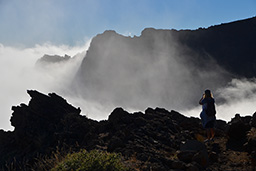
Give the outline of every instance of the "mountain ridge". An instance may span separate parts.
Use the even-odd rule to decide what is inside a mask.
[[[77,89],[82,97],[103,103],[109,103],[115,106],[123,106],[137,109],[141,109],[154,105],[166,108],[171,105],[175,109],[179,110],[187,106],[187,110],[196,106],[190,101],[197,101],[199,97],[195,94],[201,94],[201,91],[208,88],[215,92],[220,88],[225,87],[233,78],[251,78],[255,77],[256,70],[255,59],[256,49],[255,51],[256,42],[254,38],[256,37],[256,17],[252,18],[233,22],[210,27],[206,29],[188,30],[168,30],[149,28],[144,29],[140,36],[128,37],[123,36],[113,31],[107,31],[94,37],[89,48],[75,77],[72,85],[72,89]],[[174,101],[172,97],[179,97],[180,99]],[[152,100],[152,97],[160,98]],[[194,94],[189,93],[192,89]]]

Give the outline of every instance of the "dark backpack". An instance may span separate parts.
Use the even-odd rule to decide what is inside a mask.
[[[216,114],[215,105],[214,104],[214,100],[208,100],[207,103],[206,114],[209,116],[215,116]]]

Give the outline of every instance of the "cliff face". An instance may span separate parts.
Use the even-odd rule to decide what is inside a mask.
[[[177,32],[177,38],[180,43],[189,47],[199,53],[206,53],[213,57],[218,63],[230,72],[236,75],[244,77],[255,77],[256,70],[255,61],[256,49],[255,51],[256,41],[255,39],[256,35],[256,17],[247,19],[233,22],[210,27],[206,29],[200,29],[193,31],[186,30]]]
[[[207,87],[214,91],[228,83],[232,77],[251,77],[255,76],[255,56],[256,52],[255,48],[256,42],[254,38],[256,35],[255,26],[256,18],[251,18],[246,20],[210,27],[206,29],[175,31],[177,30],[157,30],[152,28],[144,29],[140,37],[125,37],[112,31],[107,31],[102,34],[96,36],[92,41],[87,54],[83,61],[74,81],[73,88],[80,90],[80,95],[87,99],[98,101],[102,103],[112,103],[116,106],[121,106],[141,109],[150,106],[162,106],[168,108],[174,108],[178,110],[194,106],[190,101],[198,101],[198,94]],[[151,97],[157,97],[155,100]]]
[[[145,170],[154,169],[152,170],[191,169],[203,170],[205,168],[221,170],[237,170],[244,169],[249,170],[252,163],[248,159],[246,151],[253,156],[255,149],[256,138],[252,135],[248,140],[246,134],[250,129],[255,130],[256,113],[254,116],[240,117],[237,115],[228,125],[225,121],[218,120],[216,124],[216,137],[215,141],[206,144],[202,143],[205,133],[198,118],[188,118],[175,111],[170,111],[160,108],[153,109],[149,108],[143,112],[129,113],[121,108],[116,108],[109,116],[108,120],[97,122],[80,115],[80,109],[68,104],[66,100],[54,93],[46,95],[36,91],[27,91],[31,98],[28,105],[23,104],[13,108],[11,123],[16,129],[11,132],[6,132],[0,129],[0,169],[3,170],[14,168],[26,170],[30,170],[41,156],[50,156],[52,152],[59,148],[65,147],[74,151],[78,151],[82,149],[90,150],[95,149],[121,153],[123,157],[123,161],[130,167],[134,169]],[[234,165],[235,158],[237,165]]]

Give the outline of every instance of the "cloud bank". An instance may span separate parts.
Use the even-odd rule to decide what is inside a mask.
[[[256,111],[256,103],[255,105],[256,97],[256,80],[255,78],[249,79],[244,78],[240,79],[235,78],[225,86],[220,88],[216,90],[215,95],[216,106],[217,114],[217,118],[220,119],[228,121],[236,115],[234,114],[239,114],[242,116],[251,115],[255,113]],[[181,112],[189,116],[198,116],[201,111],[201,107],[200,106],[190,110],[185,110]],[[199,98],[198,96],[198,102],[199,100],[200,96]]]
[[[27,48],[23,49],[6,46],[0,43],[0,69],[1,77],[0,94],[1,92],[0,101],[1,106],[0,113],[0,129],[11,130],[13,129],[9,121],[12,112],[11,107],[23,103],[27,104],[30,98],[25,91],[29,89],[35,89],[44,93],[55,92],[65,98],[71,104],[82,109],[82,113],[90,118],[98,120],[106,119],[112,110],[116,107],[120,106],[131,112],[139,110],[144,110],[148,107],[164,107],[170,110],[176,110],[175,105],[179,107],[179,112],[187,116],[193,116],[198,117],[202,107],[198,103],[205,88],[210,88],[200,86],[197,80],[193,80],[193,72],[185,67],[190,64],[185,61],[179,61],[175,58],[169,59],[170,54],[162,54],[161,60],[155,62],[147,66],[149,71],[153,69],[151,73],[140,70],[135,71],[142,66],[139,65],[145,65],[145,61],[137,56],[135,62],[139,66],[133,66],[133,70],[139,78],[134,80],[133,86],[139,86],[141,79],[146,78],[149,83],[144,85],[145,89],[133,90],[138,96],[134,98],[142,101],[134,101],[135,104],[130,105],[124,105],[131,97],[128,93],[126,98],[122,98],[118,106],[114,103],[105,103],[104,100],[112,101],[106,97],[113,97],[107,94],[105,99],[98,100],[83,97],[83,90],[88,90],[86,87],[75,90],[71,87],[74,78],[84,58],[90,43],[90,40],[82,46],[72,47],[63,45],[57,46],[50,44],[37,45],[31,48]],[[226,84],[212,89],[215,97],[217,109],[217,118],[229,121],[237,113],[243,115],[252,115],[256,110],[256,106],[254,103],[256,100],[256,79],[239,79],[235,78]],[[73,57],[68,62],[51,64],[40,67],[35,65],[36,61],[45,54],[63,56],[66,54]],[[118,68],[117,78],[120,79],[120,84],[126,82],[130,91],[131,87],[129,81],[124,80],[123,74],[125,75],[123,68]],[[197,107],[182,110],[183,104],[190,103]],[[201,81],[208,76],[202,71],[200,78]],[[172,62],[173,68],[166,64],[166,58]],[[99,61],[103,69],[107,66],[105,61]],[[199,89],[203,92],[193,91],[189,85],[196,89]],[[212,72],[214,78],[219,78],[220,75]],[[144,99],[149,92],[152,99]],[[167,106],[171,100],[174,100],[172,105]],[[98,93],[101,93],[102,89],[97,89]],[[193,94],[193,98],[187,94],[189,93]],[[196,72],[199,68],[193,68]],[[173,74],[169,75],[171,69]],[[166,80],[166,74],[169,80]],[[151,92],[147,90],[156,90]],[[177,80],[181,77],[184,79]],[[216,82],[212,79],[212,83]],[[175,73],[178,69],[180,71]],[[132,107],[134,105],[138,107]]]
[[[94,39],[91,47],[86,57],[82,62],[80,75],[76,78],[78,82],[74,87],[82,99],[100,104],[100,106],[120,106],[130,111],[139,110],[144,110],[148,107],[163,107],[169,110],[176,110],[188,116],[199,116],[201,108],[198,102],[202,95],[205,89],[211,89],[215,95],[218,113],[217,116],[219,119],[230,120],[237,112],[242,115],[253,114],[255,109],[252,104],[254,97],[253,93],[255,84],[255,80],[236,79],[234,75],[228,73],[222,68],[209,56],[198,57],[197,55],[192,55],[193,51],[176,45],[172,38],[160,31],[155,34],[153,29],[148,29],[138,38],[126,38],[111,31],[106,32]]]
[[[176,44],[175,40],[169,32],[165,31],[157,31],[154,29],[145,29],[140,37],[136,38],[129,38],[119,35],[112,31],[107,31],[93,39],[91,47],[83,61],[73,89],[79,90],[78,92],[84,99],[93,100],[105,105],[120,106],[135,110],[143,110],[148,107],[163,107],[167,109],[172,109],[176,110],[189,109],[197,105],[197,98],[205,88],[209,88],[214,91],[222,85],[223,86],[228,82],[229,74],[214,62],[214,60],[199,58],[190,50]]]
[[[1,75],[0,94],[1,94],[0,101],[1,106],[0,111],[0,129],[13,129],[10,124],[9,120],[11,116],[11,106],[15,106],[21,103],[28,103],[29,97],[26,92],[26,90],[31,89],[35,89],[42,92],[46,93],[53,92],[62,92],[64,87],[68,85],[73,76],[76,72],[76,70],[79,66],[80,62],[79,61],[85,56],[85,52],[88,48],[90,40],[82,46],[76,47],[65,46],[67,45],[56,46],[48,43],[41,45],[36,45],[31,48],[26,48],[24,49],[11,47],[0,44],[0,71]],[[66,54],[77,57],[71,62],[64,64],[57,64],[47,67],[47,69],[41,69],[35,66],[36,61],[45,54],[54,55],[56,54],[64,56]]]

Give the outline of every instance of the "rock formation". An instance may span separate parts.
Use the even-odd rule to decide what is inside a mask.
[[[12,107],[11,125],[16,129],[7,132],[0,129],[0,170],[9,170],[8,166],[15,166],[20,169],[27,170],[36,163],[37,158],[48,156],[58,148],[67,147],[73,150],[85,149],[89,150],[96,149],[121,153],[126,164],[133,169],[144,170],[249,170],[256,166],[256,115],[243,117],[238,114],[228,123],[219,119],[216,123],[216,137],[214,142],[203,143],[205,133],[199,118],[187,117],[173,110],[169,111],[163,108],[149,108],[142,112],[130,113],[121,108],[114,109],[109,116],[108,120],[98,121],[92,120],[81,114],[80,108],[74,107],[63,98],[54,93],[46,95],[34,90],[29,90],[28,93],[31,98],[30,103]],[[256,17],[248,19],[197,30],[158,30],[151,28],[145,29],[139,37],[125,37],[112,31],[107,31],[93,38],[90,48],[80,67],[72,86],[86,99],[112,104],[125,107],[154,106],[182,109],[191,107],[191,101],[198,101],[198,96],[205,87],[216,89],[225,84],[233,77],[256,77],[255,57]],[[63,57],[55,56],[50,58],[46,54],[39,62],[56,62],[70,60],[68,56]]]
[[[71,57],[67,55],[63,56],[64,57],[57,55],[49,55],[45,54],[43,57],[38,60],[37,60],[36,64],[38,65],[42,65],[47,64],[56,63],[65,62],[71,59]]]
[[[118,34],[114,31],[107,31],[94,37],[87,53],[74,80],[73,85],[74,90],[79,89],[80,94],[83,98],[98,101],[101,103],[111,103],[115,106],[121,106],[138,109],[144,109],[148,106],[161,106],[169,109],[174,108],[178,110],[185,110],[195,106],[190,101],[198,101],[198,96],[203,89],[208,88],[214,91],[221,87],[226,86],[229,81],[233,78],[245,77],[250,78],[256,76],[255,58],[256,32],[256,17],[248,19],[195,30],[166,30],[147,28],[143,31],[139,37],[126,37]]]
[[[126,164],[133,169],[148,170],[195,169],[194,170],[214,169],[235,170],[250,168],[252,163],[246,158],[245,153],[253,156],[255,148],[254,145],[256,141],[254,137],[246,138],[247,130],[254,129],[253,125],[255,117],[248,116],[244,117],[237,116],[228,125],[225,121],[218,120],[216,124],[216,140],[206,144],[202,143],[204,134],[200,119],[191,117],[190,119],[175,111],[170,111],[160,108],[153,109],[149,108],[143,113],[141,112],[129,113],[121,108],[116,108],[109,116],[108,120],[104,120],[99,122],[89,119],[85,116],[80,115],[80,109],[68,104],[66,100],[54,93],[46,95],[34,90],[29,90],[28,94],[32,97],[28,105],[24,104],[12,108],[13,112],[11,120],[11,124],[15,127],[14,131],[0,131],[0,168],[3,170],[12,163],[26,170],[35,163],[37,157],[50,155],[52,151],[65,146],[78,150],[84,148],[87,150],[97,149],[121,153]],[[239,142],[242,136],[245,145],[237,151],[237,146],[230,146]],[[240,164],[235,165],[231,162],[230,155],[233,159],[243,156],[245,157],[237,162]],[[242,124],[244,129],[238,135],[236,130],[240,129]]]

